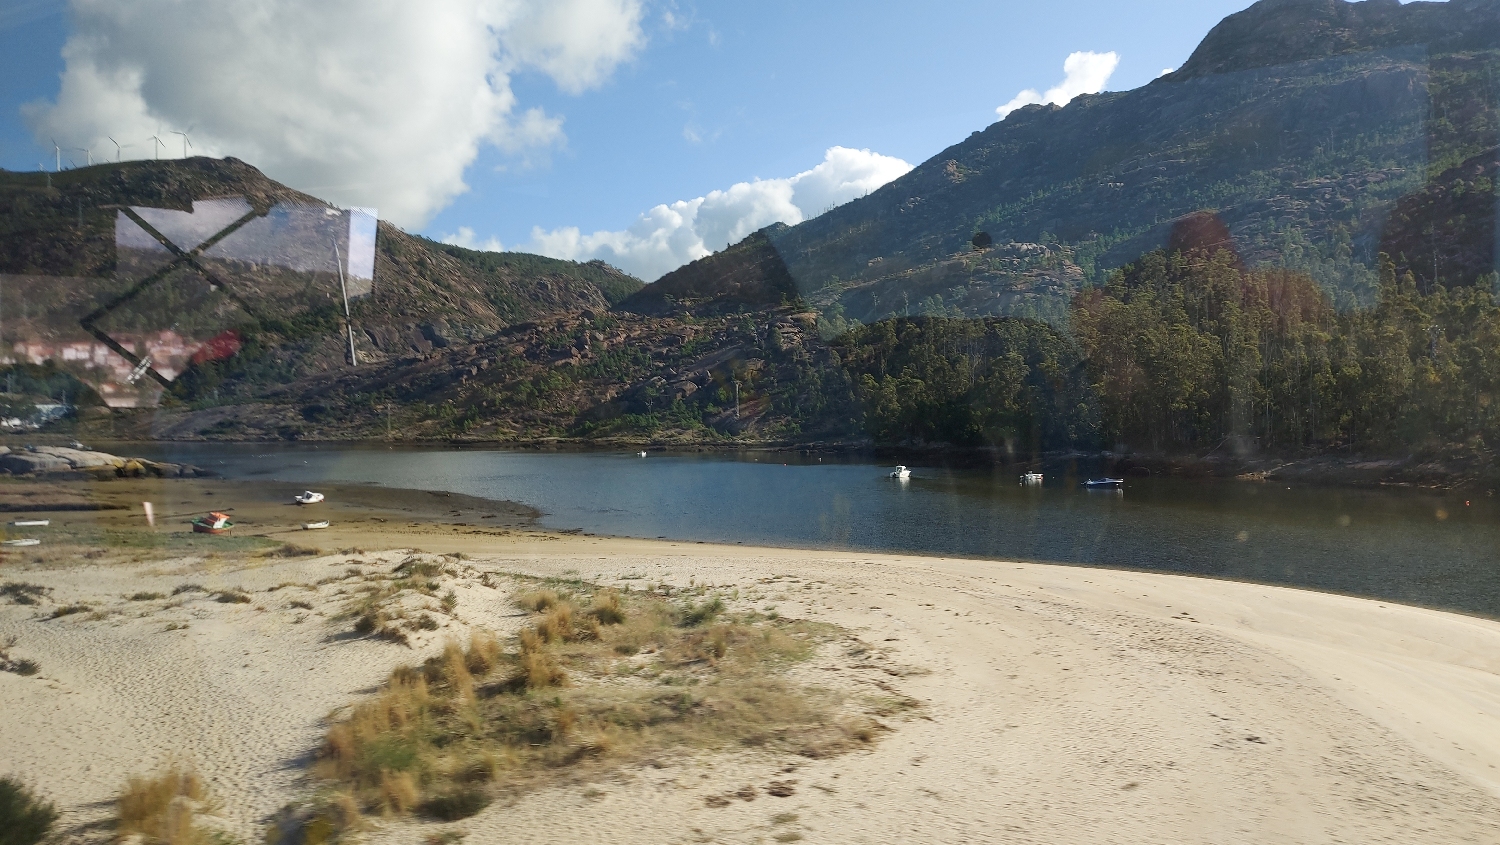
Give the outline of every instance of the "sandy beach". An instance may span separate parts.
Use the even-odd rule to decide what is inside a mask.
[[[806,683],[896,692],[922,703],[869,749],[822,760],[749,751],[686,754],[534,791],[457,823],[385,821],[367,835],[371,842],[418,843],[441,831],[464,832],[466,842],[859,842],[1174,843],[1500,843],[1500,622],[1369,600],[1201,578],[1022,563],[615,539],[541,532],[529,526],[525,510],[427,493],[423,499],[366,488],[331,491],[328,531],[296,531],[305,512],[284,504],[291,488],[212,481],[99,484],[87,495],[122,509],[50,514],[59,539],[0,558],[0,581],[46,588],[37,605],[0,599],[0,641],[15,638],[12,654],[41,664],[37,677],[0,672],[0,773],[20,776],[57,803],[69,838],[103,838],[111,801],[126,778],[174,758],[194,761],[216,796],[225,828],[256,842],[269,815],[312,788],[304,769],[333,715],[370,694],[395,665],[418,662],[476,626],[509,635],[524,621],[509,601],[519,576],[576,578],[613,586],[710,584],[735,591],[742,606],[838,624],[872,652],[857,659],[835,647],[794,670]],[[407,645],[356,635],[335,618],[353,586],[414,556],[446,562],[457,606]],[[140,500],[178,503],[234,499],[244,532],[320,549],[286,558],[270,544],[217,551],[209,546],[138,542]],[[755,800],[709,801],[739,791]],[[49,618],[59,607],[88,609]]]

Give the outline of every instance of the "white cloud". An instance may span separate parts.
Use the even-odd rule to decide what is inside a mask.
[[[504,5],[520,11],[503,31],[502,40],[513,61],[541,69],[553,78],[566,92],[579,93],[601,83],[618,64],[631,57],[644,40],[640,24],[643,15],[642,0],[540,0],[533,2],[517,3],[513,1]]]
[[[1048,104],[1065,105],[1080,94],[1093,94],[1102,91],[1118,65],[1119,57],[1117,53],[1074,52],[1064,62],[1064,80],[1044,93],[1039,93],[1033,89],[1024,90],[1009,102],[997,108],[997,113],[1002,119],[1018,108],[1034,104]]]
[[[464,227],[460,226],[456,233],[445,235],[440,239],[442,243],[453,245],[473,250],[496,252],[504,251],[504,247],[497,237],[493,237],[480,241],[471,227]]]
[[[515,156],[563,142],[562,119],[535,109],[519,112],[509,76],[527,67],[541,70],[566,92],[577,92],[599,84],[643,44],[641,0],[323,0],[200,0],[71,0],[73,30],[62,52],[66,64],[57,101],[30,104],[25,113],[39,143],[92,148],[100,158],[114,155],[107,135],[129,145],[128,158],[153,155],[152,133],[188,127],[197,154],[237,156],[258,166],[274,178],[345,205],[373,205],[402,225],[415,229],[466,188],[462,175],[487,143]]]
[[[793,225],[870,192],[912,170],[910,163],[866,150],[833,147],[826,152],[824,161],[810,170],[785,178],[743,182],[698,198],[657,206],[642,214],[628,229],[584,234],[574,226],[547,231],[533,228],[531,243],[517,248],[559,258],[578,260],[602,259],[646,280],[653,280],[691,261],[711,254],[776,221]]]
[[[1160,73],[1157,78],[1160,78],[1170,74],[1176,71],[1176,68],[1164,68]]]

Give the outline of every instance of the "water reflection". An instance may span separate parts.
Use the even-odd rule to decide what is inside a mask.
[[[1018,470],[915,467],[909,483],[888,479],[889,467],[762,455],[732,457],[601,454],[239,446],[160,445],[164,458],[204,465],[231,477],[266,477],[309,484],[333,480],[441,490],[520,502],[542,509],[547,527],[626,536],[1025,559],[1180,572],[1309,587],[1500,616],[1500,508],[1493,497],[1463,499],[1423,493],[1306,488],[1272,484],[1147,479],[1129,480],[1123,492],[1089,493],[1064,466],[1049,472],[1043,485],[1022,485]]]

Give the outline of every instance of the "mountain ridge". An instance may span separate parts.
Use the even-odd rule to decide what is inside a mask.
[[[950,313],[956,300],[967,317],[1035,310],[1024,293],[1102,283],[1117,269],[1165,243],[1174,221],[1207,210],[1222,216],[1251,264],[1280,264],[1295,252],[1342,307],[1371,303],[1385,219],[1400,198],[1421,191],[1428,180],[1500,142],[1494,79],[1500,66],[1500,2],[1485,0],[1405,4],[1384,0],[1264,0],[1216,25],[1181,70],[1131,91],[1079,96],[1066,106],[1028,106],[951,146],[879,190],[795,226],[766,233],[806,299],[866,322],[911,313]],[[1042,243],[1057,261],[1078,267],[1038,276],[1035,267],[1012,267],[969,245],[981,230],[1003,249]],[[901,275],[925,277],[959,262],[971,266],[968,274],[945,272],[953,283],[874,305],[876,290],[901,288]],[[733,261],[712,256],[697,263],[700,277],[717,261]],[[1473,285],[1473,275],[1451,281]]]

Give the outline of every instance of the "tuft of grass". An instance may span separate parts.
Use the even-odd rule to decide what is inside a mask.
[[[289,608],[308,610],[313,610],[314,606],[309,602],[301,600],[294,600],[288,603]]]
[[[702,625],[710,622],[724,612],[726,607],[719,595],[714,597],[696,605],[689,605],[682,611],[680,624],[684,627],[693,627]]]
[[[185,583],[173,589],[171,595],[176,596],[182,594],[191,592],[208,593],[207,589],[196,583]]]
[[[40,798],[25,784],[11,777],[0,777],[0,842],[4,845],[36,845],[47,838],[59,816],[53,804]]]
[[[207,802],[208,794],[203,781],[192,767],[174,763],[154,776],[130,776],[116,801],[117,829],[122,838],[138,836],[146,842],[164,845],[208,845],[214,841],[214,836],[197,824],[197,815]]]
[[[17,643],[17,638],[12,636],[0,644],[0,671],[5,671],[28,677],[40,673],[40,664],[32,660],[13,658],[9,652]],[[0,838],[0,845],[4,845],[4,840]]]
[[[494,799],[481,787],[465,785],[454,788],[427,798],[420,803],[420,812],[440,821],[456,821],[475,815],[487,807]]]
[[[396,567],[395,572],[403,577],[415,579],[420,578],[430,578],[442,575],[445,571],[441,564],[425,561],[412,557],[404,561]]]
[[[216,602],[223,603],[234,603],[238,604],[249,603],[253,601],[252,597],[241,590],[236,589],[217,592],[213,597]]]
[[[53,612],[47,617],[50,619],[55,619],[74,614],[91,612],[93,608],[86,604],[78,603],[55,608]]]
[[[265,553],[266,557],[284,558],[313,557],[323,554],[322,550],[318,548],[291,543],[286,543]]]
[[[6,671],[11,671],[22,676],[27,677],[34,676],[40,672],[40,664],[35,661],[28,659],[20,659],[13,662],[10,666],[6,667]]]
[[[136,592],[127,597],[129,601],[149,601],[158,600],[166,598],[165,594],[158,592]]]
[[[494,670],[502,655],[502,648],[498,639],[492,632],[480,629],[476,629],[471,632],[469,645],[466,654],[466,666],[472,674],[483,676]]]
[[[0,596],[5,596],[15,603],[23,605],[36,605],[49,592],[50,588],[35,584],[22,582],[10,582],[0,586]]]
[[[618,625],[626,622],[626,616],[621,601],[619,593],[613,590],[604,590],[594,595],[588,614],[603,625]]]
[[[523,594],[517,598],[516,603],[523,609],[538,613],[545,612],[561,604],[562,600],[554,590],[540,590]]]
[[[508,645],[486,631],[472,631],[466,644],[449,641],[441,654],[416,667],[399,667],[375,697],[358,705],[329,729],[313,772],[353,798],[364,812],[391,815],[417,813],[441,820],[465,819],[502,795],[686,749],[760,748],[824,757],[865,747],[879,735],[878,723],[853,717],[835,695],[791,682],[783,673],[833,636],[832,626],[735,614],[712,599],[688,610],[667,596],[612,591],[571,584],[569,598],[541,588],[518,600],[535,614]]]
[[[443,612],[447,614],[452,615],[457,606],[458,600],[454,591],[450,590],[442,596],[440,603]]]

